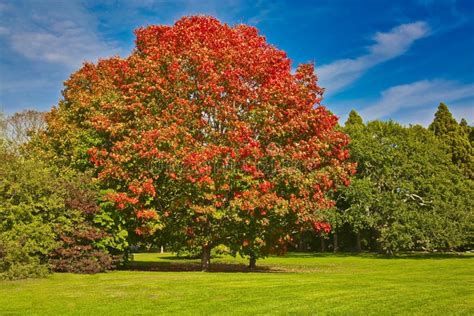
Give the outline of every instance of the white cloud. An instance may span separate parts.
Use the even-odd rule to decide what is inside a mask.
[[[416,23],[403,24],[392,29],[390,32],[384,33],[379,32],[375,34],[374,39],[376,43],[369,47],[370,55],[373,63],[382,62],[400,55],[406,52],[413,42],[425,36],[429,33],[429,26],[424,22],[414,22]]]
[[[9,8],[7,16],[2,17],[3,22],[0,26],[0,32],[4,37],[8,46],[16,52],[29,59],[57,64],[73,69],[81,65],[85,60],[94,61],[99,57],[114,55],[120,52],[115,44],[101,37],[97,29],[98,22],[79,2],[69,1],[60,1],[56,2],[46,1],[36,1],[25,4],[21,2]]]
[[[392,115],[402,110],[407,111],[407,115],[403,115],[401,123],[418,123],[426,126],[432,120],[432,116],[440,102],[445,102],[450,108],[453,107],[453,113],[458,118],[465,117],[470,123],[474,118],[474,83],[464,84],[452,81],[436,79],[434,80],[424,80],[402,85],[391,87],[383,91],[378,99],[360,111],[363,118],[368,120],[388,118]]]
[[[321,86],[326,88],[326,93],[330,95],[336,93],[349,85],[363,75],[368,69],[405,53],[415,41],[428,35],[430,31],[429,26],[424,22],[417,22],[413,23],[400,25],[385,33],[379,32],[374,35],[373,39],[375,43],[368,47],[368,53],[354,59],[342,59],[320,67],[317,70],[320,80]]]
[[[418,124],[427,127],[433,121],[435,112],[437,111],[438,103],[435,103],[430,106],[419,110],[415,110],[404,115],[395,121],[405,125],[414,124]],[[462,118],[466,119],[471,126],[474,124],[474,100],[470,100],[469,104],[449,103],[448,106],[450,111],[455,119],[459,122]]]

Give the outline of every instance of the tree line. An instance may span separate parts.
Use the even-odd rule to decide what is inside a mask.
[[[343,187],[335,194],[336,208],[329,216],[332,227],[331,233],[317,238],[312,234],[302,234],[296,249],[316,249],[324,251],[327,245],[334,251],[342,250],[355,251],[367,250],[391,254],[405,250],[436,251],[463,250],[473,249],[473,144],[474,128],[468,125],[464,119],[458,124],[445,104],[441,103],[432,123],[427,128],[417,125],[403,126],[395,122],[372,121],[364,124],[362,118],[353,110],[342,129],[351,137],[350,150],[352,160],[357,163],[357,172],[348,187]]]
[[[350,136],[351,161],[357,163],[357,173],[353,175],[349,186],[340,186],[332,196],[335,206],[324,210],[324,219],[316,223],[311,229],[301,228],[286,232],[291,235],[284,246],[299,251],[374,251],[393,255],[400,251],[448,251],[473,249],[473,186],[471,169],[474,128],[462,121],[458,124],[444,104],[440,104],[433,121],[428,128],[417,125],[406,127],[392,121],[372,121],[365,124],[360,116],[353,110],[341,129]],[[200,247],[179,244],[185,242],[164,229],[158,234],[138,237],[128,226],[114,204],[105,198],[109,191],[103,189],[90,171],[56,165],[58,158],[46,156],[38,137],[46,128],[45,113],[26,111],[2,119],[0,181],[0,266],[3,279],[46,275],[50,270],[85,273],[94,273],[111,269],[126,261],[130,246],[155,247],[162,245],[176,251],[186,249],[188,254],[200,254]],[[231,254],[230,247],[219,246],[215,250]],[[463,144],[466,148],[458,148],[455,144]],[[282,248],[273,253],[283,253]]]

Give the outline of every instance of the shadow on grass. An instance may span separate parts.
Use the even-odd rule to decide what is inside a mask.
[[[121,270],[138,271],[148,271],[171,272],[192,272],[201,271],[201,267],[199,263],[189,262],[160,262],[138,261],[133,261],[121,268]],[[246,272],[244,273],[254,272],[263,273],[261,272],[270,273],[281,272],[279,269],[267,267],[268,266],[258,266],[253,269],[249,269],[245,264],[223,263],[211,263],[210,270],[209,272]],[[178,259],[175,257],[169,257],[175,260]]]
[[[184,256],[169,254],[171,255],[160,255],[160,259],[177,261],[196,260],[200,260],[200,256]],[[212,259],[216,259],[221,258],[224,256],[218,255],[212,255]]]
[[[306,253],[290,252],[280,258],[298,258],[305,259],[318,258],[322,259],[327,258],[360,258],[390,260],[404,259],[427,260],[464,259],[474,259],[474,254],[470,253],[436,253],[410,252],[400,253],[390,256],[381,254],[365,252],[357,253],[351,252],[329,253]],[[136,271],[182,272],[192,272],[201,271],[201,266],[199,260],[193,257],[186,256],[164,255],[160,255],[156,261],[140,260],[134,260],[119,269],[121,270]],[[277,264],[270,266],[262,265],[250,270],[244,263],[218,262],[215,261],[211,263],[210,272],[242,272],[247,273],[252,272],[263,273],[290,272],[285,265],[280,266]],[[213,259],[218,259],[224,256],[213,256]]]
[[[389,255],[376,253],[364,252],[359,253],[353,252],[345,252],[331,253],[327,252],[323,253],[296,253],[288,253],[283,257],[292,258],[332,258],[337,257],[341,258],[348,257],[356,257],[376,259],[390,259],[388,260],[397,259],[436,259],[440,260],[445,259],[474,259],[474,254],[470,253],[457,253],[453,252],[449,253],[439,253],[417,252],[404,252],[398,253],[394,255]]]
[[[391,256],[385,255],[379,255],[375,258],[388,259],[418,259],[416,260],[431,259],[439,260],[448,259],[474,259],[474,257],[472,254],[454,253],[402,253]]]

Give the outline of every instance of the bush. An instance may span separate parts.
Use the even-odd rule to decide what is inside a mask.
[[[67,213],[68,223],[57,226],[58,237],[61,242],[60,246],[50,253],[50,261],[52,269],[59,272],[88,273],[94,273],[103,272],[114,267],[114,260],[105,247],[101,246],[99,242],[110,235],[99,228],[93,225],[95,216],[101,212],[98,202],[98,196],[91,183],[90,178],[84,175],[75,175],[72,181],[67,181],[63,182],[66,192],[65,204],[67,209]]]
[[[100,243],[102,239],[108,236],[105,232],[93,224],[94,217],[101,211],[97,203],[97,194],[89,188],[90,178],[63,170],[59,172],[37,160],[23,157],[8,151],[5,147],[0,147],[0,205],[0,279],[13,279],[45,276],[50,270],[83,273],[92,273],[101,272],[113,267],[113,258]]]
[[[49,170],[40,162],[24,159],[10,155],[5,151],[0,151],[1,162],[0,167],[0,220],[0,279],[11,279],[44,276],[48,271],[48,253],[59,245],[54,230],[54,226],[64,209],[64,204],[60,190],[56,187]]]
[[[59,272],[66,272],[90,274],[95,273],[104,272],[114,267],[112,256],[104,251],[94,249],[91,245],[84,245],[82,246],[75,246],[68,248],[63,247],[55,250],[51,255],[52,257],[51,262],[53,270]]]

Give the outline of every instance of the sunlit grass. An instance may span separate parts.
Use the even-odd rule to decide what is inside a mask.
[[[140,270],[128,271],[118,271],[94,275],[54,274],[46,279],[0,282],[0,314],[96,315],[151,314],[163,313],[170,314],[311,314],[319,313],[334,314],[461,314],[474,315],[474,257],[466,255],[407,255],[394,258],[388,258],[374,255],[290,254],[284,257],[272,257],[256,262],[261,270],[247,274],[246,259],[225,257],[213,258],[215,272],[205,273],[191,270],[198,269],[199,259],[179,259],[169,254],[136,254],[132,268]]]

